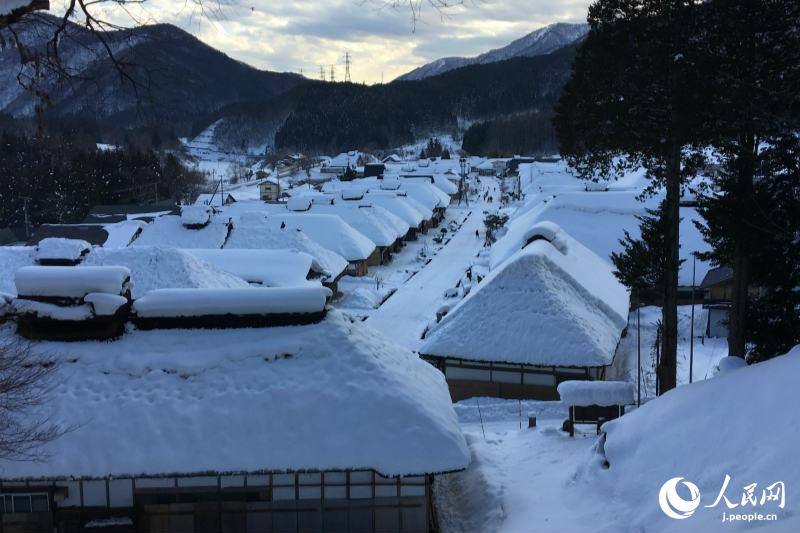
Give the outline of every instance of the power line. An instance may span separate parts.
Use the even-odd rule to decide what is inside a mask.
[[[351,57],[349,53],[350,52],[346,52],[345,57],[345,77],[344,81],[347,82],[351,82],[350,69],[351,61]]]

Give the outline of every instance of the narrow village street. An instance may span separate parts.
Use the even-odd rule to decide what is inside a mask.
[[[436,312],[445,300],[444,293],[447,289],[454,287],[474,261],[484,242],[484,212],[493,205],[483,201],[483,191],[490,189],[497,199],[500,193],[495,179],[485,180],[481,192],[473,201],[471,197],[470,206],[452,206],[447,210],[458,214],[457,220],[463,224],[431,261],[405,283],[372,314],[367,323],[391,339],[411,349],[417,349],[427,325],[435,319]],[[476,229],[480,234],[476,238]]]

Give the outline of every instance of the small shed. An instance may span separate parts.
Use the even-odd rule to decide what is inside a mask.
[[[259,196],[262,201],[274,203],[280,201],[282,191],[279,179],[271,177],[262,181],[259,185]]]
[[[713,302],[730,301],[732,298],[733,269],[729,266],[720,266],[711,269],[707,272],[702,281],[700,287],[704,292],[704,300],[709,303]]]

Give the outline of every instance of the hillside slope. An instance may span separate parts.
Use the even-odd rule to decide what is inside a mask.
[[[127,124],[145,121],[172,122],[188,121],[231,103],[256,98],[270,98],[302,83],[306,80],[299,75],[261,71],[235,60],[203,43],[192,35],[174,26],[166,24],[139,27],[132,30],[110,32],[103,34],[118,61],[126,63],[125,73],[137,82],[136,87],[120,75],[97,37],[79,25],[69,24],[60,45],[60,57],[71,79],[50,75],[43,80],[42,86],[52,101],[50,107],[51,113],[60,116],[84,115],[103,121]],[[21,67],[18,50],[11,45],[0,50],[0,111],[17,116],[32,115],[36,99],[18,83],[17,76],[22,71],[22,78],[29,78],[32,72],[31,67]],[[29,17],[13,27],[27,48],[41,50],[52,37],[56,18],[38,15]],[[3,36],[9,37],[6,29]]]
[[[357,84],[309,82],[269,101],[257,101],[231,106],[209,117],[208,123],[224,118],[216,131],[218,144],[237,146],[244,140],[254,143],[307,152],[331,153],[356,147],[380,149],[405,144],[435,132],[455,132],[471,122],[519,112],[547,112],[554,106],[569,75],[576,48],[573,44],[550,54],[529,58],[518,58],[482,65],[474,65],[418,81],[399,81],[384,85],[365,86]]]
[[[581,40],[588,31],[588,24],[555,23],[534,31],[504,47],[492,50],[474,57],[451,57],[439,59],[413,70],[397,78],[398,81],[420,80],[456,69],[472,65],[493,63],[517,57],[532,57],[548,54],[558,49]]]

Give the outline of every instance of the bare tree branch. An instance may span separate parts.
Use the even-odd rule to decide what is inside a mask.
[[[56,363],[50,360],[34,357],[31,353],[29,345],[20,341],[6,341],[0,345],[0,459],[33,461],[46,459],[40,448],[68,431],[52,421],[42,410],[55,384],[53,379]]]

